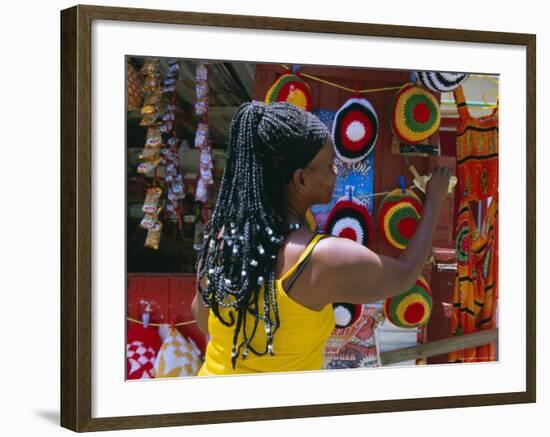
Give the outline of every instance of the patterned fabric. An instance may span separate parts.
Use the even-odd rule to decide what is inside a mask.
[[[417,78],[421,85],[433,91],[440,92],[449,92],[454,90],[466,80],[471,75],[463,73],[435,72],[417,72]]]
[[[406,194],[403,194],[401,187],[391,191],[381,202],[378,213],[378,227],[380,232],[388,243],[397,248],[403,250],[407,246],[408,242],[414,234],[422,213],[423,207],[421,201],[412,190],[406,188]]]
[[[497,106],[490,115],[479,118],[472,118],[467,107],[462,87],[460,86],[454,91],[454,95],[459,115],[459,122],[457,128],[457,169],[461,199],[475,201],[487,198],[496,194],[498,187],[498,123]]]
[[[462,202],[457,224],[457,274],[454,285],[452,318],[451,319],[451,334],[455,336],[472,333],[496,327],[496,313],[498,297],[498,201],[494,197],[487,211],[486,218],[482,227],[486,232],[480,232],[476,227],[475,217],[469,202]],[[449,353],[448,362],[463,362],[492,361],[496,360],[496,343],[490,344]]]
[[[497,108],[488,116],[480,118],[472,118],[465,103],[462,87],[458,87],[454,92],[459,114],[459,121],[457,129],[457,169],[460,200],[456,231],[457,270],[454,287],[451,326],[451,335],[458,336],[496,327],[496,314],[498,299],[498,121]],[[496,343],[448,353],[448,362],[461,362],[496,361]],[[478,229],[471,201],[487,201],[488,197],[492,198],[484,220]]]
[[[156,329],[150,326],[146,327],[140,324],[132,324],[127,331],[127,345],[126,349],[127,367],[127,379],[149,379],[155,377],[154,368],[155,359],[161,344],[160,338]]]
[[[296,74],[286,73],[279,77],[266,93],[265,103],[278,102],[287,102],[292,104],[303,110],[311,111],[311,92],[308,84]]]
[[[416,144],[428,138],[439,129],[440,121],[440,115],[439,104],[433,95],[428,91],[420,87],[415,86],[411,83],[407,83],[398,91],[392,105],[391,112],[391,126],[395,136],[401,141],[407,144]]]
[[[343,161],[349,163],[358,162],[364,160],[373,149],[377,139],[379,127],[378,124],[378,118],[371,104],[368,100],[361,98],[351,98],[340,108],[336,114],[332,129],[332,134],[335,151],[339,158]]]
[[[413,287],[409,290],[402,294],[389,298],[384,301],[384,312],[387,319],[396,326],[404,328],[412,328],[422,326],[427,324],[430,318],[433,304],[432,299],[432,294],[428,284],[424,277],[420,276]]]
[[[176,328],[171,328],[169,333],[165,339],[156,358],[154,366],[155,374],[156,378],[193,376],[196,375],[202,363],[200,356],[200,351],[192,339],[185,339]]]

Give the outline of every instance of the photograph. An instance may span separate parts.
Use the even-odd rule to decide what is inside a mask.
[[[79,5],[61,11],[61,257],[61,426],[77,432],[245,422],[532,403],[536,400],[535,164],[536,124],[535,34],[311,19]]]
[[[126,380],[284,372],[323,371],[391,366],[456,365],[498,361],[498,301],[499,75],[485,73],[386,69],[127,55],[125,59],[126,153],[126,355]]]

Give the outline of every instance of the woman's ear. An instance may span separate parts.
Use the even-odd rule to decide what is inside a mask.
[[[305,192],[306,188],[306,184],[305,175],[304,169],[299,168],[294,171],[294,172],[292,176],[292,182],[297,192],[301,193]]]

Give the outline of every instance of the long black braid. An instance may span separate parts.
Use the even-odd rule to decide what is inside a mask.
[[[243,359],[250,351],[257,355],[273,354],[273,337],[280,324],[275,285],[275,267],[279,248],[290,231],[285,215],[284,187],[290,180],[295,170],[306,167],[327,140],[329,133],[325,125],[313,115],[287,103],[274,103],[267,105],[261,102],[254,101],[240,105],[230,124],[227,160],[213,214],[206,227],[203,246],[197,260],[199,290],[205,303],[224,326],[235,326],[232,350],[232,362],[233,368],[243,348]],[[267,340],[264,351],[257,350],[250,344],[261,320],[264,324]],[[249,335],[246,326],[247,312],[254,317],[254,325]],[[229,312],[229,320],[224,319],[219,309],[224,307],[235,309]],[[239,332],[243,332],[243,340],[238,344]],[[206,287],[201,287],[201,281],[206,276]],[[260,294],[263,298],[263,309],[259,304]]]

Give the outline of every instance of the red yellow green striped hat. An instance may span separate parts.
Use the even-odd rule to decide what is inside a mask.
[[[416,86],[411,83],[407,83],[398,91],[392,105],[390,118],[392,130],[397,138],[401,141],[407,144],[417,144],[430,137],[439,127],[441,119],[439,104],[434,96],[427,90],[421,87]]]
[[[308,84],[297,75],[290,73],[285,73],[278,78],[268,90],[265,97],[265,103],[280,102],[287,102],[292,104],[305,111],[311,111],[311,92]]]
[[[405,248],[416,231],[416,228],[422,214],[423,205],[421,201],[412,190],[406,189],[404,195],[400,187],[391,191],[381,202],[378,212],[378,227],[379,231],[384,237],[389,244],[401,250]]]
[[[433,303],[431,290],[427,282],[422,275],[416,281],[412,288],[402,294],[384,300],[384,312],[387,319],[393,324],[402,328],[413,328],[422,326],[428,323],[431,315]]]

